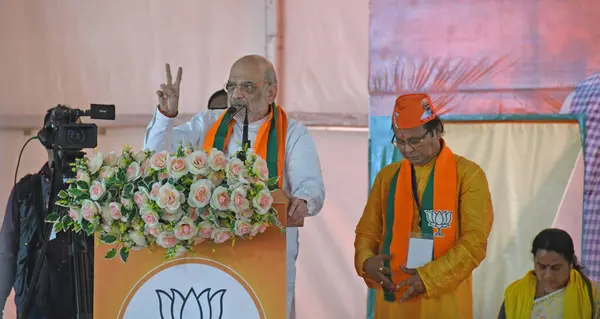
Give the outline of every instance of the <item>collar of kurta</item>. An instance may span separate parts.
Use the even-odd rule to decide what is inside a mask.
[[[279,188],[283,188],[283,181],[285,161],[286,141],[288,122],[286,113],[280,106],[273,103],[270,108],[268,117],[260,127],[256,136],[256,139],[252,145],[256,153],[264,159],[267,163],[270,178],[278,177],[278,184]],[[224,112],[208,131],[203,144],[203,150],[210,154],[211,149],[216,149],[220,151],[225,151],[235,124],[235,118],[226,123],[230,116],[229,112]]]

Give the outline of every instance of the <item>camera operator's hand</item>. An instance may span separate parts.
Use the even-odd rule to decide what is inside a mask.
[[[170,66],[168,63],[165,65],[166,69],[167,84],[161,84],[160,89],[156,93],[158,97],[159,103],[159,107],[162,112],[171,117],[175,117],[178,113],[178,106],[180,89],[180,85],[182,77],[182,69],[180,66],[178,69],[177,76],[175,81],[173,84]]]

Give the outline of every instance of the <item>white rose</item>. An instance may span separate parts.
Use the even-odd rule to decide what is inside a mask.
[[[202,179],[195,182],[190,186],[190,191],[188,199],[188,204],[193,207],[202,208],[209,204],[211,197],[212,193],[213,185],[211,181],[206,179]]]
[[[189,172],[195,175],[201,175],[206,176],[210,173],[209,160],[208,155],[202,150],[197,150],[187,155],[186,160],[189,170]]]
[[[174,232],[175,237],[180,240],[188,240],[196,236],[197,230],[197,229],[194,224],[194,223],[191,219],[187,217],[183,217],[178,223],[175,227]]]
[[[117,166],[119,163],[119,156],[115,155],[117,154],[113,152],[110,152],[104,159],[103,161],[105,165],[107,165],[111,167]]]
[[[86,183],[89,185],[91,181],[90,177],[88,173],[83,171],[78,171],[77,174],[77,181],[81,181]]]
[[[127,180],[130,181],[134,181],[140,178],[142,174],[140,165],[139,163],[134,161],[130,163],[128,167],[126,172]]]
[[[230,199],[229,193],[228,189],[222,186],[218,186],[213,192],[210,202],[210,206],[214,209],[219,210],[227,210],[229,205]]]
[[[189,172],[187,163],[186,159],[187,158],[170,156],[168,159],[167,170],[168,174],[176,179],[178,179],[182,177],[188,173]]]
[[[234,212],[239,213],[246,211],[250,207],[250,203],[247,197],[247,189],[243,186],[239,187],[232,191],[230,198],[229,205],[228,209]]]
[[[101,152],[99,152],[90,160],[88,160],[88,167],[91,174],[94,174],[99,171],[102,166],[104,159]]]
[[[165,211],[162,215],[162,219],[166,221],[172,222],[176,222],[180,220],[183,216],[184,215],[184,211],[181,209],[177,209],[175,210],[165,210]]]
[[[136,231],[132,230],[133,231],[129,231],[129,236],[132,241],[137,245],[135,246],[144,247],[145,247],[147,243],[145,235],[140,231]]]
[[[142,151],[140,151],[133,156],[133,157],[136,162],[140,163],[144,162],[147,158],[147,156],[146,152]]]
[[[106,189],[103,182],[97,181],[93,181],[90,187],[90,196],[93,201],[96,201],[102,198],[106,192]]]
[[[273,201],[273,198],[270,191],[267,189],[263,189],[253,198],[252,203],[254,208],[258,214],[263,215],[265,214],[271,209]]]
[[[156,203],[160,208],[167,209],[172,211],[176,210],[180,207],[181,203],[181,193],[175,188],[176,187],[168,182],[160,187],[157,198]]]
[[[150,164],[153,170],[160,170],[166,168],[169,153],[166,151],[162,151],[152,155],[150,159]]]
[[[93,221],[95,216],[96,216],[101,212],[101,208],[99,204],[91,200],[87,199],[86,199],[82,201],[81,213],[83,218],[88,221]]]
[[[223,152],[218,150],[215,148],[213,148],[210,153],[208,162],[210,167],[211,168],[216,171],[224,170],[227,164],[227,159]]]

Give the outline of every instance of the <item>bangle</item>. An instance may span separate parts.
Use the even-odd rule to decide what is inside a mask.
[[[168,114],[160,108],[160,105],[158,105],[157,108],[160,113],[165,116],[169,118],[174,118],[178,115],[178,111],[175,115],[170,115]]]

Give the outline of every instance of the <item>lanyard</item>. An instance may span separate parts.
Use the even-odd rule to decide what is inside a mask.
[[[419,226],[422,230],[422,224],[423,222],[422,217],[422,213],[420,204],[418,196],[417,184],[415,170],[414,171],[414,167],[411,163],[411,171],[412,189],[413,197],[416,205],[419,212]]]

